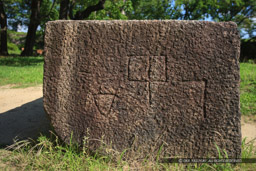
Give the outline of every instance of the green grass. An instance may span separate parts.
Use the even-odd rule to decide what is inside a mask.
[[[35,142],[26,140],[17,143],[7,148],[8,151],[0,150],[0,169],[14,168],[14,170],[93,170],[91,171],[98,170],[251,170],[256,167],[256,163],[252,164],[248,164],[242,163],[235,165],[229,163],[221,164],[187,164],[187,165],[175,163],[163,163],[156,161],[157,156],[146,159],[140,159],[137,157],[141,154],[132,153],[134,156],[123,157],[126,152],[120,153],[105,147],[101,149],[105,151],[104,155],[100,155],[100,153],[93,153],[88,150],[86,143],[81,147],[73,143],[65,144],[60,141],[56,135],[49,138],[42,136]],[[256,158],[256,149],[250,144],[246,144],[244,139],[242,143],[242,158]],[[228,156],[222,156],[220,151],[219,158],[228,158]],[[223,151],[217,147],[216,145],[216,150]]]
[[[0,57],[0,86],[11,84],[11,85],[15,85],[14,88],[21,87],[25,87],[38,85],[43,83],[43,57]]]
[[[256,64],[250,63],[241,63],[240,66],[240,73],[241,77],[240,88],[240,99],[241,113],[244,115],[256,115]]]

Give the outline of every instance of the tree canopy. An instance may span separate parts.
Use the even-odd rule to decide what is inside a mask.
[[[59,19],[66,20],[66,19],[73,20],[105,20],[120,19],[124,20],[131,19],[135,19],[139,20],[146,19],[154,19],[161,20],[166,19],[189,20],[201,20],[224,21],[232,21],[236,22],[240,31],[242,37],[246,36],[250,38],[254,37],[256,33],[256,0],[139,0],[141,1],[135,0],[1,0],[2,4],[2,10],[0,10],[5,12],[8,23],[7,25],[9,29],[17,31],[19,27],[27,27],[28,31],[23,56],[31,55],[35,44],[36,35],[38,34],[43,37],[45,25],[45,22]],[[3,33],[4,22],[1,22],[1,33]],[[3,45],[3,36],[1,41]]]

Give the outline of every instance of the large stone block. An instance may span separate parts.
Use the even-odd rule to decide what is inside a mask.
[[[120,151],[131,147],[135,149],[141,148],[148,152],[155,147],[157,151],[161,145],[164,149],[163,155],[170,157],[178,156],[185,157],[205,157],[209,156],[218,157],[215,144],[226,150],[230,158],[241,156],[241,137],[239,99],[239,65],[238,61],[240,42],[236,24],[232,22],[221,23],[198,21],[175,21],[167,20],[165,21],[56,21],[47,23],[45,41],[44,90],[44,104],[45,110],[50,117],[53,126],[56,132],[64,141],[69,142],[72,133],[75,141],[81,144],[85,136],[91,139],[102,139],[108,144],[112,143],[112,147]],[[99,147],[98,141],[91,141],[91,149]]]

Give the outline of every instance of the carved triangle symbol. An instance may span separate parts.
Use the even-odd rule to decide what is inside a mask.
[[[105,115],[107,115],[109,113],[114,97],[114,95],[108,94],[100,94],[95,96],[95,101],[96,105],[101,113]]]

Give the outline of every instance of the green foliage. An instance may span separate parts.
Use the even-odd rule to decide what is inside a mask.
[[[197,20],[204,19],[209,11],[208,6],[209,1],[201,0],[176,0],[175,3],[179,11],[179,19],[186,20]]]
[[[39,34],[43,34],[45,27],[45,23],[49,21],[51,21],[58,20],[59,16],[58,5],[57,3],[53,4],[52,0],[43,0],[40,8],[40,15],[41,19],[40,24],[40,29]]]
[[[17,55],[20,54],[21,51],[17,45],[13,43],[8,42],[7,44],[8,48],[8,50],[9,54],[13,54]]]
[[[256,16],[256,1],[254,0],[209,0],[211,1],[207,1],[209,6],[209,9],[208,14],[216,21],[232,21],[236,22],[241,32],[241,36],[243,36],[243,31],[251,37],[253,37],[253,32],[255,32],[256,30],[256,24],[253,20]]]
[[[204,20],[207,18],[211,18],[216,21],[233,21],[237,23],[242,37],[248,34],[250,38],[256,35],[256,22],[252,20],[256,17],[256,0],[207,0],[209,1],[201,0],[124,0],[106,0],[103,10],[92,12],[88,19],[93,20],[103,20],[120,19],[124,20],[131,19],[171,19],[194,20]],[[6,11],[8,18],[8,27],[17,31],[18,26],[28,26],[29,22],[29,18],[31,11],[30,7],[32,2],[28,0],[4,0]],[[59,19],[60,0],[56,0],[54,4],[52,0],[42,0],[40,11],[40,29],[38,30],[35,43],[36,49],[43,49],[43,39],[45,26],[45,22]],[[73,18],[78,11],[82,11],[88,8],[89,6],[97,4],[100,0],[77,0],[75,1],[70,1],[70,6],[73,9],[68,12],[69,18]]]
[[[8,30],[8,36],[7,40],[8,50],[10,55],[19,55],[21,52],[21,48],[24,47],[24,44],[26,33],[13,31],[12,30]]]
[[[26,33],[22,32],[17,32],[12,30],[8,30],[8,37],[11,42],[13,38],[14,39],[18,39],[22,37],[25,37]]]
[[[145,0],[139,1],[135,0],[131,0],[131,5],[133,10],[131,10],[128,12],[127,13],[128,18],[131,19],[178,19],[179,15],[178,7],[175,5],[175,1],[173,0],[149,0],[151,1]]]
[[[8,20],[8,26],[11,30],[16,31],[18,30],[18,26],[27,26],[29,23],[30,2],[29,0],[4,0],[6,12]]]
[[[90,15],[88,19],[99,20],[119,19],[125,20],[129,18],[125,14],[131,11],[132,11],[132,5],[131,0],[125,0],[127,1],[121,0],[106,0],[105,4],[104,5],[104,9],[99,11],[94,12]]]

